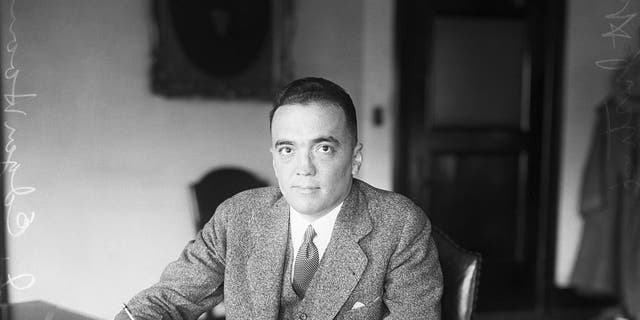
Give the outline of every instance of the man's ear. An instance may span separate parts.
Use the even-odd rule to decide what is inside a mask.
[[[275,158],[276,156],[275,152],[276,152],[274,148],[269,148],[270,154],[271,152],[272,160],[272,165],[276,179],[278,178],[278,176],[276,168]]]
[[[363,146],[362,143],[357,143],[353,150],[352,167],[352,174],[353,176],[357,175],[360,169],[363,160],[362,151]]]

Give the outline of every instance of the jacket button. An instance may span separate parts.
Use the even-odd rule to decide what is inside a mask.
[[[306,320],[307,319],[307,315],[305,313],[301,312],[298,315],[298,319],[302,320]]]

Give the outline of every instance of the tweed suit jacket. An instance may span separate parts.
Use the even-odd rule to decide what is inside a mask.
[[[442,278],[437,250],[431,235],[431,225],[425,214],[408,199],[398,194],[377,189],[354,178],[351,189],[338,215],[330,242],[303,299],[298,306],[297,315],[302,319],[440,319],[440,299],[442,291]],[[289,235],[289,206],[276,186],[244,191],[219,205],[214,216],[186,247],[178,259],[167,266],[158,283],[136,295],[128,304],[136,319],[194,319],[224,299],[227,319],[276,319],[278,315]],[[116,316],[116,320],[127,320],[126,315],[122,312]]]

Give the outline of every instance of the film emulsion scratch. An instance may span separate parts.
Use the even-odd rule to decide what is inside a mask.
[[[615,50],[616,46],[616,38],[619,37],[630,39],[632,38],[623,28],[638,14],[634,12],[635,13],[624,15],[622,14],[627,8],[630,2],[628,0],[623,7],[623,8],[618,11],[617,12],[605,15],[605,18],[610,19],[618,20],[622,20],[620,24],[616,24],[610,23],[610,31],[601,35],[604,37],[611,37],[612,45]]]
[[[27,196],[37,190],[33,186],[19,186],[17,182],[17,175],[22,166],[14,154],[18,147],[16,137],[19,129],[15,127],[6,119],[3,126],[6,131],[6,142],[4,146],[5,158],[1,175],[5,178],[6,192],[4,203],[6,210],[6,225],[9,235],[14,238],[21,236],[29,229],[35,218],[35,210],[28,213],[22,211],[14,212],[14,202],[20,197]],[[7,84],[7,90],[4,95],[4,106],[3,110],[5,114],[16,114],[22,117],[27,117],[27,112],[21,109],[20,103],[26,100],[36,98],[36,93],[16,93],[16,86],[20,71],[15,64],[15,56],[18,49],[18,42],[16,33],[14,29],[16,18],[14,9],[16,0],[12,0],[9,12],[11,18],[8,30],[9,34],[9,40],[5,48],[8,53],[8,65],[3,74]],[[1,286],[9,285],[18,290],[29,289],[36,281],[34,274],[24,273],[13,275],[8,272],[8,281]]]
[[[605,134],[611,139],[611,134],[618,131],[622,132],[623,137],[621,141],[625,144],[629,144],[633,149],[638,147],[637,143],[634,138],[638,129],[630,125],[633,119],[633,108],[627,102],[631,95],[631,91],[636,84],[632,79],[626,78],[627,74],[640,60],[640,48],[629,58],[617,58],[600,60],[595,62],[596,66],[601,69],[610,71],[623,70],[616,79],[616,84],[621,83],[624,89],[621,97],[617,99],[614,111],[610,110],[611,106],[605,102],[605,110],[607,117]],[[630,1],[626,1],[621,9],[613,13],[607,14],[604,17],[609,20],[609,31],[600,36],[611,39],[613,48],[616,49],[616,38],[631,39],[632,37],[629,33],[625,31],[625,27],[636,17],[637,12],[629,13],[627,9],[629,5]],[[627,189],[640,187],[640,181],[633,180],[632,159],[630,152],[624,156],[625,163],[623,187]],[[621,125],[613,128],[610,119],[611,112],[615,112],[625,117],[625,122]],[[610,157],[609,150],[607,150],[607,161]],[[619,186],[615,185],[609,188],[615,188]]]

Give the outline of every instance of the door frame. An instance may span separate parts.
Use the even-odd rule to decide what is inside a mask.
[[[565,16],[566,1],[543,0],[532,10],[530,25],[541,30],[533,35],[532,42],[541,45],[532,49],[532,59],[541,59],[541,67],[531,71],[531,110],[537,109],[540,114],[531,116],[539,117],[539,127],[530,129],[538,131],[537,138],[530,142],[540,148],[535,152],[540,169],[537,175],[532,176],[536,181],[537,206],[528,212],[536,213],[537,227],[536,280],[534,308],[535,313],[544,313],[553,308],[576,304],[576,298],[566,289],[561,289],[555,286],[554,279],[558,209],[558,195],[562,113],[562,93]],[[411,186],[419,183],[420,177],[408,176],[412,166],[417,165],[410,159],[416,159],[416,153],[423,152],[421,147],[411,137],[422,134],[421,130],[424,106],[428,100],[426,89],[429,85],[428,63],[431,59],[431,33],[430,20],[423,17],[434,15],[428,1],[416,0],[396,0],[396,53],[399,111],[397,115],[397,131],[395,143],[394,176],[394,190],[407,195]],[[487,13],[479,12],[479,17]]]

